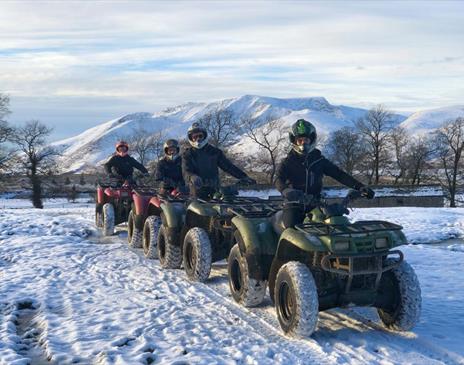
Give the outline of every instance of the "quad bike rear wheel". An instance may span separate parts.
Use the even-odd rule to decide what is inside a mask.
[[[308,337],[314,332],[317,323],[319,306],[317,288],[312,274],[309,269],[305,264],[295,261],[291,261],[282,266],[278,272],[275,284],[275,306],[279,322],[282,329],[285,333],[295,337]]]
[[[400,265],[382,275],[379,290],[387,293],[395,299],[391,308],[378,308],[377,310],[380,318],[384,325],[388,328],[399,331],[407,331],[414,327],[419,320],[421,309],[421,291],[419,282],[413,269],[406,261],[402,261]],[[386,265],[393,264],[395,259],[386,259]]]
[[[158,258],[157,245],[158,236],[160,227],[162,223],[160,217],[152,215],[148,217],[145,222],[143,232],[143,251],[146,258],[153,259]]]
[[[167,228],[163,225],[161,225],[158,236],[158,240],[157,247],[160,264],[163,268],[168,269],[180,269],[182,262],[182,256],[181,247],[175,244],[169,236]]]
[[[128,237],[128,241],[129,247],[136,248],[141,248],[142,246],[143,235],[143,231],[137,228],[135,223],[135,219],[134,214],[132,209],[129,213],[128,220],[128,231],[127,229]]]
[[[231,250],[227,261],[228,267],[228,277],[231,294],[235,301],[247,307],[253,307],[258,305],[263,301],[266,291],[266,281],[262,281],[250,278],[249,273],[248,263],[245,257],[243,257],[240,251],[239,245],[235,244]]]
[[[103,205],[102,211],[103,219],[102,230],[102,234],[105,236],[110,236],[114,234],[115,220],[115,214],[113,205],[111,203],[107,203]]]
[[[210,274],[212,262],[212,252],[211,243],[207,233],[203,228],[195,227],[189,230],[185,236],[183,248],[183,265],[186,273],[189,280],[202,282],[206,281]]]

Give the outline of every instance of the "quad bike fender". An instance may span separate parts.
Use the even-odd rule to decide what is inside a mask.
[[[175,203],[163,203],[160,207],[162,212],[161,216],[163,221],[163,225],[169,228],[172,228],[178,230],[182,228],[185,218],[185,209],[183,204]]]
[[[277,251],[277,256],[281,257],[283,258],[287,252],[292,251],[296,249],[305,252],[323,252],[327,251],[327,247],[323,240],[319,239],[318,237],[306,234],[293,228],[287,228],[282,234],[279,240]]]
[[[407,244],[408,244],[406,237],[403,232],[404,231],[399,230],[395,230],[397,231],[390,231],[389,234],[390,248],[392,248]]]
[[[239,246],[241,253],[247,261],[250,278],[260,281],[267,280],[271,261],[265,258],[271,258],[275,253],[277,245],[277,237],[269,221],[264,219],[249,219],[237,216],[232,219],[232,223],[236,229],[234,234],[235,240]]]
[[[134,194],[133,197],[133,208],[135,208],[134,212],[137,215],[147,216],[149,203],[150,201],[150,197],[142,196],[143,195]]]
[[[231,221],[240,234],[243,240],[243,247],[239,247],[243,255],[249,253],[254,254],[269,254],[273,255],[275,253],[277,245],[277,237],[269,221],[265,219],[252,219],[235,216]]]
[[[207,204],[202,204],[197,201],[194,201],[189,204],[187,210],[192,212],[200,216],[214,216],[218,215],[218,212],[211,206]]]
[[[97,190],[97,203],[103,205],[105,202],[105,194],[104,189],[103,189],[99,187]]]

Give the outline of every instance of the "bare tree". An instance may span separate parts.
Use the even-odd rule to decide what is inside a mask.
[[[142,128],[140,128],[133,131],[132,134],[125,138],[129,144],[131,153],[134,154],[136,159],[141,163],[145,165],[150,161],[154,159],[158,159],[162,156],[164,140],[164,131],[149,132]]]
[[[246,137],[247,137],[258,146],[259,152],[253,159],[256,166],[264,170],[269,179],[269,183],[273,185],[277,168],[277,162],[283,152],[286,145],[286,129],[282,120],[269,118],[266,123],[262,124],[258,119],[245,119],[240,122]]]
[[[17,145],[21,153],[20,160],[30,181],[32,188],[32,203],[35,208],[43,208],[42,199],[42,175],[46,174],[52,166],[53,158],[58,153],[52,148],[47,145],[46,139],[53,130],[35,119],[28,122],[22,127],[15,128],[11,137],[11,141]]]
[[[429,161],[432,155],[433,151],[431,145],[431,141],[425,138],[421,137],[416,137],[418,138],[413,138],[409,145],[406,158],[406,164],[407,168],[406,175],[406,179],[413,185],[417,184],[418,186],[422,182],[425,170],[429,168]]]
[[[4,94],[0,93],[0,122],[4,121],[4,119],[7,115],[11,113],[10,109],[9,108],[9,100],[10,102],[9,96]]]
[[[464,118],[460,118],[447,122],[444,126],[437,130],[434,136],[434,144],[435,150],[439,163],[438,170],[436,175],[439,180],[447,191],[450,199],[450,207],[456,207],[456,197],[457,185],[463,179],[462,166],[462,154],[464,147]],[[442,178],[442,172],[445,176],[445,179]]]
[[[355,170],[359,168],[360,164],[363,159],[366,152],[360,135],[352,128],[348,127],[345,127],[341,129],[333,132],[329,137],[327,145],[327,154],[332,161],[345,171],[351,175],[353,174]]]
[[[236,135],[239,128],[239,121],[230,110],[217,108],[217,109],[207,113],[197,121],[206,128],[209,136],[209,143],[216,147],[221,148],[229,146],[233,142],[233,137]]]
[[[399,126],[391,130],[390,137],[390,142],[392,149],[392,154],[393,154],[391,174],[394,178],[394,184],[398,184],[400,179],[404,180],[405,178],[408,162],[409,141],[409,137],[405,129]]]
[[[372,178],[377,185],[379,182],[381,172],[386,166],[389,160],[388,147],[389,135],[393,127],[394,120],[391,112],[381,105],[378,106],[368,111],[366,115],[358,120],[355,124],[356,128],[361,135],[367,148],[366,163],[365,165],[368,170],[367,175],[369,179],[369,183],[372,183]]]
[[[12,129],[8,123],[4,118],[10,113],[9,106],[9,97],[6,95],[0,93],[0,172],[4,169],[8,160],[10,159],[12,151],[11,151],[4,145],[9,139],[11,137]]]

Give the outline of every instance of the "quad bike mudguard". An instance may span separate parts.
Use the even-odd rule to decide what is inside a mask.
[[[190,211],[195,214],[201,216],[205,216],[212,217],[218,215],[218,212],[209,204],[203,204],[197,201],[192,201],[188,206],[187,210]]]
[[[183,203],[169,202],[161,203],[160,207],[162,212],[163,223],[166,227],[179,230],[182,228],[185,218],[185,206]]]
[[[236,216],[232,218],[232,223],[240,235],[240,239],[236,239],[242,254],[246,259],[248,263],[249,273],[250,278],[261,281],[267,279],[271,262],[276,250],[278,238],[269,220],[264,218],[245,218],[241,216]]]

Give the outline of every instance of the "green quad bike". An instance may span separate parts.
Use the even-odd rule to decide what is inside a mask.
[[[349,201],[361,197],[359,191],[350,191],[342,203],[329,204],[323,200],[307,199],[307,203],[313,208],[302,224],[284,228],[282,211],[277,212],[270,220],[257,220],[244,211],[232,218],[232,225],[237,228],[234,234],[236,244],[231,249],[228,262],[229,286],[234,300],[246,306],[257,306],[264,298],[265,291],[260,289],[268,283],[270,296],[274,303],[281,328],[287,334],[298,337],[310,336],[315,330],[319,311],[338,307],[357,306],[375,307],[383,324],[388,328],[401,331],[410,330],[418,321],[421,309],[421,292],[419,282],[413,269],[404,259],[402,252],[394,248],[407,243],[401,226],[385,221],[359,221],[352,223],[347,218]]]
[[[255,197],[239,197],[236,187],[223,187],[219,193],[209,200],[198,199],[192,200],[188,205],[181,235],[177,241],[177,252],[182,252],[182,260],[183,266],[189,280],[203,282],[207,280],[210,274],[212,263],[226,259],[234,242],[234,233],[236,229],[231,222],[236,213],[233,209],[242,206],[274,205],[273,211],[277,210],[276,205],[278,201],[268,201]],[[163,243],[159,238],[158,245],[160,256]]]
[[[145,210],[142,237],[142,244],[144,255],[148,258],[158,258],[162,267],[170,269],[180,268],[182,261],[182,257],[178,242],[185,217],[186,211],[186,207],[189,197],[187,193],[176,189],[169,193],[163,194],[159,193],[151,197],[149,201],[144,206]]]

